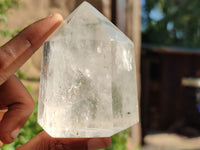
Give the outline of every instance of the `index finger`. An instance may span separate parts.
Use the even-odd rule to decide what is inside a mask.
[[[43,19],[34,23],[26,28],[11,40],[0,48],[0,85],[4,82],[15,72],[16,72],[19,67],[24,64],[41,45],[45,40],[59,25],[63,20],[62,16],[58,14],[55,13]]]

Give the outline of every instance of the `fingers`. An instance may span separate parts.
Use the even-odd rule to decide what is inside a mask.
[[[6,107],[0,107],[0,122],[2,120],[4,115],[8,110],[8,108]],[[3,142],[1,140],[0,143],[0,149],[3,145]]]
[[[29,149],[34,150],[95,150],[108,147],[111,143],[111,139],[109,138],[98,138],[72,139],[65,139],[53,138],[48,135],[43,131],[27,143],[18,148],[17,150],[25,150]]]
[[[0,122],[2,120],[4,115],[8,110],[8,108],[6,107],[0,107]]]
[[[31,56],[41,45],[45,40],[59,25],[63,20],[62,16],[58,14],[53,14],[46,18],[36,22],[26,28],[10,41],[0,48],[0,85],[8,79],[27,59],[31,57]]]
[[[17,78],[17,77],[13,75],[6,82],[0,86],[0,99],[1,97],[0,105],[7,106],[8,108],[8,112],[6,112],[3,118],[0,123],[0,140],[4,143],[11,143],[17,136],[18,135],[21,128],[27,120],[30,115],[32,112],[34,105],[34,103],[31,97],[25,88],[22,84]]]

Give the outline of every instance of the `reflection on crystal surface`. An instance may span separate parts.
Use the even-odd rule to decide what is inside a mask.
[[[43,61],[42,68],[40,90],[38,114],[38,122],[48,134],[54,137],[107,137],[127,128],[138,122],[138,107],[137,94],[134,50],[133,43],[107,19],[92,6],[85,1],[70,15],[56,32],[44,45]]]

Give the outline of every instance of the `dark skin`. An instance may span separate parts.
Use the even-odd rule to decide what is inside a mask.
[[[10,143],[14,141],[18,134],[20,130],[25,123],[32,112],[34,107],[34,103],[30,95],[26,89],[20,81],[14,74],[33,54],[43,43],[50,34],[62,23],[63,19],[61,15],[57,14],[53,14],[48,17],[38,21],[34,23],[26,28],[15,37],[7,43],[0,48],[0,106],[8,107],[8,112],[6,112],[3,118],[0,123],[0,140],[4,143]],[[44,130],[36,136],[27,143],[16,149],[19,150],[94,150],[107,147],[111,144],[111,138],[95,138],[65,139],[53,138],[48,135]]]

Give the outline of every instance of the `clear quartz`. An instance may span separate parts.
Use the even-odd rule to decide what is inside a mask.
[[[44,47],[39,99],[38,114],[38,122],[48,134],[54,137],[66,138],[69,137],[73,138],[80,137],[108,137],[129,127],[138,122],[139,118],[138,111],[138,106],[135,63],[134,52],[134,44],[115,26],[97,10],[87,2],[83,2],[64,22],[54,34],[45,42]]]

